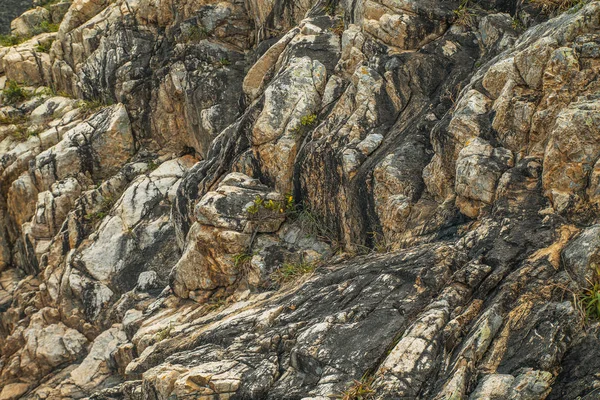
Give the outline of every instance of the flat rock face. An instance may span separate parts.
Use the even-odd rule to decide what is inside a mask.
[[[485,399],[556,400],[597,399],[600,388],[600,325],[596,302],[600,278],[600,1],[581,2],[572,9],[555,9],[527,1],[460,2],[456,1],[122,0],[37,1],[9,24],[1,19],[19,4],[2,4],[0,30],[12,27],[13,37],[3,37],[0,53],[0,399],[168,400],[185,399],[325,400],[330,399]]]

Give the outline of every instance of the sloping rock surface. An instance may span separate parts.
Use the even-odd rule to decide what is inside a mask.
[[[120,400],[223,399],[315,400],[336,399],[453,399],[600,399],[600,266],[600,1],[284,0],[65,0],[35,2],[35,7],[12,21],[12,37],[3,37],[0,58],[0,399],[73,399]]]

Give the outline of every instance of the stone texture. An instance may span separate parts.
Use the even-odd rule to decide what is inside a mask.
[[[593,399],[598,397],[598,321],[584,315],[582,293],[598,280],[600,153],[598,110],[600,87],[600,3],[594,0],[552,18],[532,2],[491,1],[460,8],[459,1],[119,0],[78,0],[43,4],[13,22],[15,33],[30,36],[42,20],[61,24],[58,33],[43,33],[0,51],[0,269],[0,398],[163,400],[174,398],[283,400],[343,398],[361,385],[371,399]]]

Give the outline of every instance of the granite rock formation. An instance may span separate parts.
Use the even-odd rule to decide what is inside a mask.
[[[64,0],[39,3],[12,22],[13,43],[0,50],[0,399],[164,400],[171,399],[432,399],[592,400],[600,398],[600,308],[590,300],[600,289],[600,1],[318,0]]]

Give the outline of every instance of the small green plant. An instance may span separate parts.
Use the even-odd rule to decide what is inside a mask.
[[[158,163],[154,160],[151,160],[148,164],[148,169],[149,171],[153,171],[157,169],[160,165],[160,163]]]
[[[583,290],[578,299],[580,305],[587,320],[600,321],[600,266],[593,264],[591,266],[594,270],[594,274],[592,278],[588,280],[589,287]]]
[[[265,200],[260,196],[256,196],[251,206],[246,210],[250,216],[257,216],[262,210],[266,210],[270,214],[274,213],[283,214],[286,212],[287,207],[285,202],[275,201],[271,199]]]
[[[313,114],[309,114],[302,117],[300,123],[301,121],[301,125],[305,127],[311,127],[316,124],[317,119],[317,115]]]
[[[13,105],[17,103],[28,99],[30,96],[19,84],[19,83],[13,80],[8,80],[3,91],[3,95],[4,101],[7,104]]]
[[[564,12],[574,13],[580,10],[583,6],[589,2],[589,0],[531,0],[532,4],[536,5],[542,9],[542,11],[549,15],[554,16],[558,15]]]
[[[170,322],[168,326],[158,331],[155,335],[155,339],[157,343],[171,337],[173,328],[172,326],[172,322]]]
[[[252,252],[247,251],[245,252],[236,254],[233,258],[234,264],[236,268],[239,268],[247,265],[251,260],[253,256]]]
[[[378,253],[386,253],[390,251],[390,247],[388,244],[384,235],[378,232],[372,232],[370,233],[373,245],[373,250]]]
[[[22,36],[14,35],[0,35],[0,46],[7,47],[15,46],[27,40],[27,38]]]
[[[55,40],[47,40],[49,41],[42,42],[35,46],[35,50],[38,52],[45,53],[49,53],[50,50],[54,41]]]
[[[230,66],[231,65],[231,61],[229,59],[225,58],[221,58],[219,61],[219,65],[222,67]]]
[[[369,377],[365,374],[360,381],[355,380],[352,386],[338,397],[342,400],[367,400],[372,398],[375,392],[372,387],[374,381],[374,377]]]
[[[192,26],[184,30],[182,37],[185,42],[197,42],[205,39],[209,37],[209,31],[203,26]]]
[[[84,218],[85,220],[94,224],[95,223],[104,219],[108,214],[114,203],[114,199],[110,196],[107,196],[102,199],[99,206],[99,209],[95,212],[88,213]]]
[[[453,11],[455,19],[454,22],[455,24],[466,27],[470,27],[473,26],[475,19],[475,14],[474,14],[470,4],[470,0],[461,0],[458,8]]]
[[[27,140],[32,137],[36,137],[40,134],[42,130],[39,128],[32,129],[28,129],[23,125],[17,125],[17,129],[11,133],[11,135],[16,141],[23,142]]]
[[[59,29],[59,24],[55,24],[48,21],[42,21],[39,25],[35,26],[32,30],[33,36],[43,33],[53,32],[57,32]]]
[[[18,125],[22,124],[27,121],[27,117],[24,115],[18,114],[20,115],[5,115],[7,116],[0,115],[0,125]]]
[[[228,305],[228,301],[224,298],[223,297],[219,297],[217,298],[213,298],[208,302],[206,304],[208,312],[212,312],[220,309]]]
[[[77,104],[78,108],[86,115],[92,114],[100,110],[101,108],[106,107],[111,105],[111,102],[107,102],[100,99],[92,99],[90,100],[80,100]]]
[[[305,275],[313,273],[316,270],[317,266],[315,263],[308,263],[303,260],[296,263],[285,263],[278,269],[272,274],[272,279],[280,285],[294,281]]]

